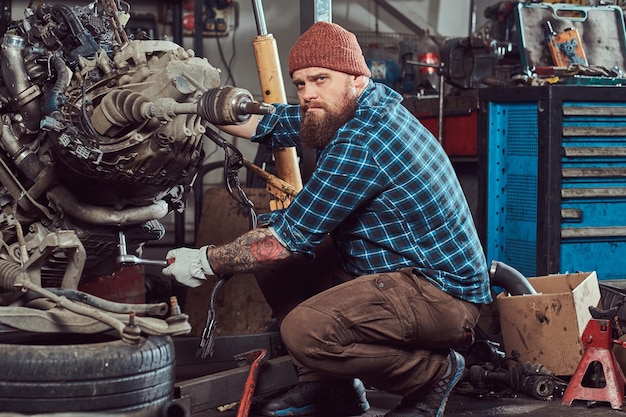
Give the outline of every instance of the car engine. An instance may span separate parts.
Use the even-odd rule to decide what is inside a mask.
[[[123,28],[127,14],[112,0],[102,0],[83,7],[48,2],[26,10],[23,19],[12,22],[4,35],[0,51],[0,115],[2,122],[0,147],[0,305],[8,305],[6,294],[16,291],[16,280],[25,272],[29,281],[41,287],[76,289],[79,283],[114,272],[128,253],[133,260],[146,242],[160,239],[166,232],[159,220],[171,212],[182,210],[204,156],[202,144],[210,124],[238,124],[254,114],[271,113],[272,106],[256,102],[246,90],[220,85],[220,71],[206,60],[170,41],[148,39],[140,34],[130,36]]]

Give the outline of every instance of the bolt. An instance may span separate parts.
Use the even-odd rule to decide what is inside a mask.
[[[178,303],[177,297],[175,296],[171,296],[170,299],[170,315],[173,316],[180,315],[182,312],[181,308]]]
[[[129,320],[127,326],[124,327],[122,334],[122,340],[127,343],[135,344],[139,342],[141,333],[141,329],[136,325],[135,320],[135,312],[131,311],[129,314]]]
[[[135,321],[136,312],[132,311],[129,314],[129,319],[128,326],[130,327],[134,327],[136,326]]]
[[[188,315],[182,313],[181,307],[179,306],[178,301],[176,296],[170,296],[170,316],[165,320],[171,328],[177,327],[185,329],[188,325]],[[189,332],[186,329],[185,332]]]

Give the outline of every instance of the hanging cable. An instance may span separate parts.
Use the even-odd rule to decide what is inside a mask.
[[[248,210],[249,220],[249,226],[251,230],[257,227],[257,218],[253,202],[247,196],[241,186],[239,178],[239,171],[244,165],[244,158],[240,151],[234,146],[210,128],[206,132],[207,137],[224,150],[225,154],[224,161],[224,165],[225,185],[231,197],[241,205]]]

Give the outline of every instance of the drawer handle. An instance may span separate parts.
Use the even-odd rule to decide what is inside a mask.
[[[626,226],[622,226],[620,227],[600,227],[578,228],[565,228],[561,229],[561,239],[586,238],[617,238],[626,237]]]
[[[575,220],[582,221],[582,219],[583,213],[581,209],[562,209],[561,212],[561,216],[562,220]]]
[[[565,189],[561,189],[561,196],[563,199],[588,198],[622,198],[626,197],[626,188],[569,188]]]
[[[599,168],[566,168],[562,170],[562,177],[567,178],[574,178],[597,177],[626,177],[626,168],[605,168],[607,169]]]

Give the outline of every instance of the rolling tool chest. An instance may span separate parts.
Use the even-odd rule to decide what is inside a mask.
[[[479,139],[479,230],[488,260],[503,261],[527,276],[533,276],[582,271],[596,271],[599,280],[626,279],[626,87],[610,86],[568,86],[550,85],[537,87],[510,87],[486,89],[480,92]]]

